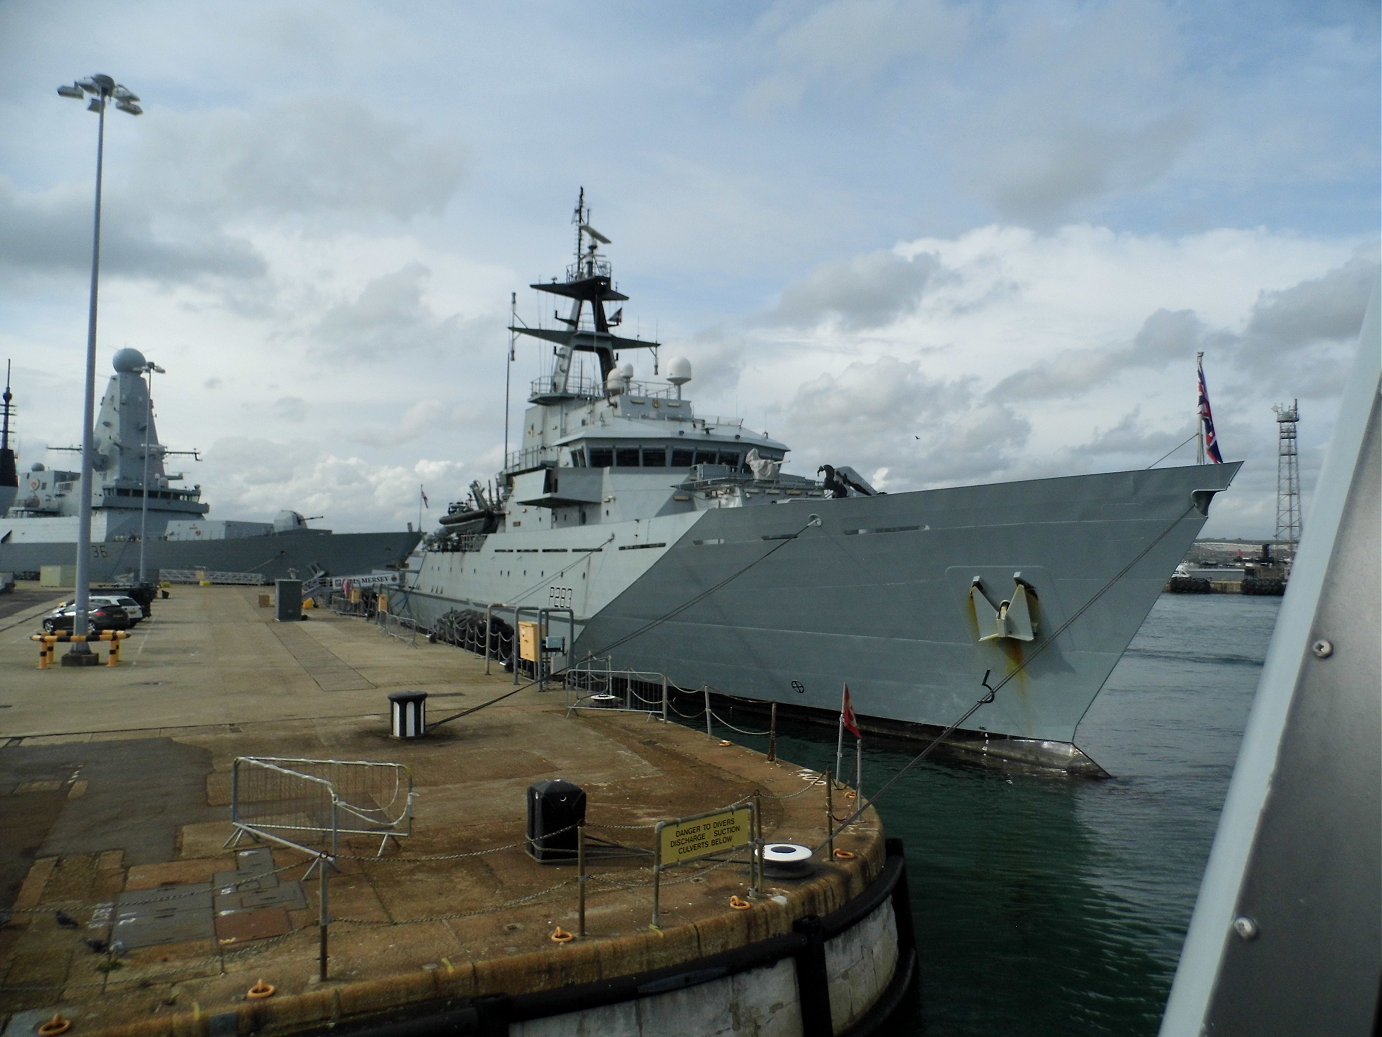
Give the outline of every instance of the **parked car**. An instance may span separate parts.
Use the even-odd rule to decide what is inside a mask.
[[[134,598],[122,595],[92,594],[88,598],[90,608],[95,608],[100,605],[116,605],[128,612],[131,628],[147,617],[144,607]],[[60,608],[69,608],[75,605],[75,601],[62,601]]]
[[[129,614],[121,606],[103,604],[89,606],[87,616],[90,631],[98,633],[108,630],[125,630],[131,626]],[[61,631],[70,631],[74,629],[76,610],[75,606],[68,606],[57,609],[42,620],[43,630],[47,633],[55,633]]]

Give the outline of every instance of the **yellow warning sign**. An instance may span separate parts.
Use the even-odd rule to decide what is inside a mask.
[[[721,852],[727,852],[749,844],[752,839],[752,808],[747,805],[731,809],[659,824],[657,830],[661,866],[685,862]]]

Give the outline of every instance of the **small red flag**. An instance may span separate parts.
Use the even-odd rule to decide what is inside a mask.
[[[853,708],[851,695],[847,685],[844,686],[841,717],[841,721],[844,727],[857,738],[862,737]]]

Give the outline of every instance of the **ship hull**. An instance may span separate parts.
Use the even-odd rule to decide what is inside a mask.
[[[151,579],[164,570],[199,571],[257,575],[267,582],[282,578],[307,578],[319,571],[333,575],[361,574],[401,564],[420,538],[416,532],[337,533],[328,531],[298,530],[293,532],[197,541],[147,541],[144,553],[144,572]],[[33,541],[0,545],[0,571],[37,574],[45,566],[75,564],[77,543],[65,540]],[[89,579],[94,583],[137,579],[140,569],[140,544],[136,541],[93,541],[88,564]]]
[[[1216,465],[1082,476],[765,506],[728,508],[543,534],[493,533],[474,551],[415,554],[405,608],[424,626],[449,609],[572,607],[576,637],[569,658],[606,657],[618,668],[665,674],[673,684],[823,713],[839,712],[843,685],[849,685],[857,713],[890,728],[943,729],[962,721],[959,730],[1041,742],[1072,743],[1077,726],[1205,521],[1208,499],[1228,485],[1238,465]],[[1031,593],[1032,639],[998,636],[997,608],[1015,593],[1018,574]],[[989,690],[993,700],[966,715]]]

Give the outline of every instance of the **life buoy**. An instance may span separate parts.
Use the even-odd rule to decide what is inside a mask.
[[[39,488],[40,484],[39,480],[35,479],[30,479],[30,486],[32,490],[36,490]]]

